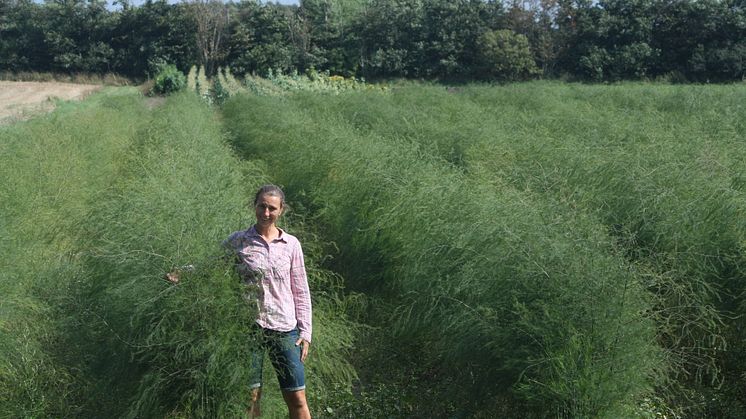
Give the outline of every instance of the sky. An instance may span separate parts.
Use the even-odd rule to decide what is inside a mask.
[[[289,5],[298,5],[301,0],[262,0],[263,3],[271,2]],[[114,0],[106,0],[107,9],[112,10],[117,10],[120,8],[113,5]],[[138,6],[146,2],[146,0],[131,0],[132,5]],[[183,0],[167,0],[168,4],[175,4]],[[34,2],[39,3],[43,3],[45,0],[33,0]],[[232,0],[237,2],[241,0],[239,0]],[[223,1],[229,1],[225,0]]]
[[[299,0],[271,0],[271,2],[283,4],[295,5],[299,4]],[[133,0],[131,4],[138,5],[143,4],[147,0]],[[177,0],[168,0],[169,3],[175,3],[180,2]],[[263,0],[264,4],[265,3],[269,1]]]
[[[271,2],[289,5],[298,5],[301,0],[262,0],[263,3]],[[121,8],[114,5],[114,0],[106,0],[107,9],[112,10],[118,10]],[[144,4],[147,0],[131,0],[131,5],[138,6]],[[183,0],[167,0],[168,4],[172,4],[181,2]],[[43,3],[43,0],[33,0],[38,3]],[[241,0],[232,0],[235,2],[239,2]],[[223,1],[229,1],[225,0]]]

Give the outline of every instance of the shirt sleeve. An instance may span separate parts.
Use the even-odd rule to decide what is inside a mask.
[[[296,242],[292,254],[290,273],[291,281],[291,288],[295,307],[295,311],[300,337],[311,343],[312,327],[312,313],[310,292],[304,262],[303,253],[299,242]]]
[[[221,248],[225,254],[222,255],[224,258],[230,256],[235,255],[235,242],[237,235],[236,231],[229,236],[221,242]]]

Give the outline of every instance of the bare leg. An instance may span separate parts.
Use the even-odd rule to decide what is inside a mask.
[[[249,418],[254,419],[252,418],[257,418],[261,416],[260,402],[261,396],[261,387],[257,387],[252,389],[251,390],[251,399],[252,403],[249,412]]]
[[[282,390],[282,395],[288,407],[290,416],[291,419],[310,419],[311,417],[308,405],[306,401],[305,390],[291,391]]]

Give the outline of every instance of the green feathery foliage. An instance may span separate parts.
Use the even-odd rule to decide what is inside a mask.
[[[253,317],[231,263],[225,260],[220,243],[231,231],[246,228],[252,213],[246,205],[258,185],[269,181],[255,163],[238,162],[225,142],[211,110],[194,95],[178,94],[148,116],[140,95],[133,91],[100,95],[79,105],[66,105],[50,116],[2,129],[3,174],[8,181],[0,190],[3,263],[0,289],[5,297],[0,308],[0,416],[15,417],[192,417],[241,417],[249,405],[247,383],[249,331]],[[344,316],[348,298],[342,296],[340,276],[319,268],[323,248],[301,214],[291,214],[284,227],[300,237],[304,245],[315,310],[314,349],[307,365],[309,386],[322,401],[326,386],[349,387],[356,374],[347,359],[357,327]],[[170,269],[191,264],[196,268],[184,272],[179,285],[168,284],[163,277]],[[277,392],[268,391],[268,414],[283,404]],[[271,367],[265,381],[272,387]]]
[[[452,88],[414,86],[399,88],[394,95],[349,95],[325,102],[324,106],[306,106],[315,118],[335,114],[362,134],[409,140],[472,177],[502,182],[543,196],[566,210],[584,212],[599,220],[632,262],[646,275],[647,288],[655,303],[652,313],[657,319],[659,343],[665,348],[673,367],[665,392],[678,404],[689,395],[688,385],[710,396],[705,404],[724,409],[716,417],[744,410],[746,400],[718,388],[743,388],[745,365],[738,360],[745,341],[740,322],[745,313],[738,303],[744,297],[744,239],[746,232],[742,171],[746,158],[740,139],[744,137],[743,110],[744,89],[724,86],[663,86],[659,85],[585,86],[532,83],[500,87],[472,86]]]
[[[255,164],[241,163],[232,157],[209,108],[193,95],[185,94],[175,96],[153,114],[150,124],[138,132],[135,143],[124,159],[112,188],[101,195],[87,220],[80,244],[82,268],[78,275],[79,287],[62,305],[66,310],[65,327],[71,360],[88,359],[87,365],[78,365],[90,379],[84,412],[129,417],[161,417],[169,415],[192,417],[238,417],[249,407],[248,376],[249,331],[254,317],[242,296],[241,285],[232,268],[232,258],[226,259],[219,243],[233,231],[246,228],[249,213],[246,203],[258,185],[267,181]],[[322,319],[314,337],[323,343],[315,347],[310,375],[319,383],[326,381],[348,383],[356,375],[344,358],[354,329],[332,302],[339,292],[335,280],[309,260],[312,291],[318,291],[316,317]],[[163,275],[174,267],[195,265],[193,272],[185,272],[178,286],[163,281]]]
[[[601,224],[585,214],[570,211],[530,191],[518,190],[500,179],[470,176],[406,137],[365,134],[330,109],[328,103],[344,103],[348,97],[363,103],[377,95],[341,95],[339,100],[305,94],[280,98],[242,97],[227,102],[224,112],[228,130],[235,135],[235,146],[248,156],[261,152],[292,193],[305,195],[327,234],[341,248],[335,264],[354,289],[376,293],[399,307],[387,318],[397,340],[423,362],[446,370],[458,384],[451,392],[477,401],[482,409],[496,400],[513,397],[519,405],[540,416],[547,413],[570,417],[611,415],[653,388],[666,364],[656,343],[653,319],[645,314],[651,307],[645,288],[645,277],[625,261]]]
[[[93,96],[83,103],[61,103],[55,112],[29,121],[0,128],[0,175],[4,180],[0,186],[0,252],[3,256],[0,262],[0,353],[0,417],[78,417],[81,402],[78,391],[80,382],[79,372],[73,366],[61,362],[58,346],[66,331],[59,328],[54,301],[66,295],[75,284],[72,277],[78,264],[77,229],[83,223],[95,195],[108,186],[108,181],[114,174],[117,157],[130,142],[145,116],[145,108],[136,89],[109,89]]]

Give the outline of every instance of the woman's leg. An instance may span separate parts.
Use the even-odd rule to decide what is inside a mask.
[[[261,396],[261,387],[251,388],[251,405],[249,411],[249,419],[257,418],[261,416],[260,402]]]
[[[249,418],[253,419],[261,416],[260,399],[261,399],[262,369],[264,361],[264,350],[265,352],[264,342],[261,330],[257,327],[253,332],[250,338],[250,375],[249,382],[251,394],[251,404],[248,411]]]
[[[306,401],[305,388],[305,380],[304,363],[300,360],[301,352],[301,348],[294,343],[298,340],[298,332],[296,328],[295,330],[288,332],[275,332],[269,346],[270,359],[276,371],[283,397],[288,407],[291,418],[310,418],[310,411]]]
[[[310,419],[311,417],[309,408],[306,401],[305,390],[298,390],[294,391],[286,390],[282,390],[283,397],[288,407],[290,416],[291,419]]]

